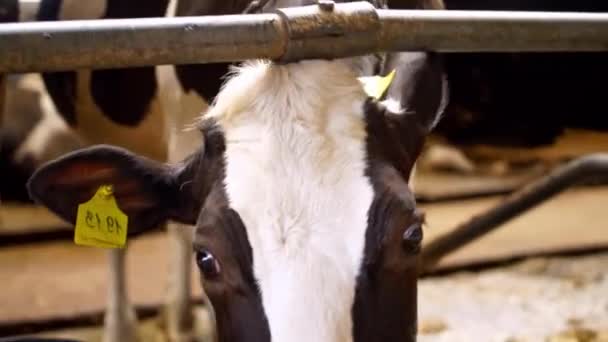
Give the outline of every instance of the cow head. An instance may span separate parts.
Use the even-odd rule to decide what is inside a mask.
[[[118,206],[129,216],[129,233],[136,234],[149,230],[170,219],[196,226],[193,248],[201,275],[201,282],[215,310],[219,336],[222,341],[287,341],[415,341],[416,330],[416,263],[422,237],[422,219],[408,185],[409,176],[427,134],[436,120],[430,110],[414,111],[410,108],[436,108],[411,96],[400,101],[400,112],[391,112],[386,106],[367,97],[352,68],[342,61],[324,61],[315,60],[282,65],[265,62],[248,63],[235,71],[201,122],[204,144],[188,158],[175,165],[161,164],[116,147],[96,146],[77,151],[47,164],[33,175],[28,185],[32,197],[68,221],[75,222],[78,204],[88,201],[102,184],[113,184]]]

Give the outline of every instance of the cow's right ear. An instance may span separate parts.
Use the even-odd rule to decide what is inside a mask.
[[[194,157],[187,160],[183,164],[172,166],[161,163],[134,154],[124,149],[105,145],[98,145],[73,152],[44,165],[33,174],[27,185],[30,196],[33,200],[43,205],[68,222],[75,224],[79,204],[89,201],[102,185],[112,185],[118,207],[128,216],[129,224],[128,233],[137,233],[156,228],[169,219],[189,224],[194,224],[198,213],[193,210],[185,211],[184,207],[196,208],[196,206],[182,205],[190,200],[191,191],[185,191],[188,187],[186,183],[191,183],[197,164],[198,158]]]

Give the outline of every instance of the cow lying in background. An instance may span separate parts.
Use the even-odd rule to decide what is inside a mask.
[[[468,53],[448,54],[445,58],[445,68],[453,91],[450,96],[450,103],[446,110],[445,117],[435,131],[443,140],[461,147],[471,157],[478,161],[502,159],[516,163],[527,163],[538,159],[550,162],[561,162],[566,159],[606,150],[608,138],[608,117],[605,112],[605,99],[603,83],[608,76],[607,52],[597,52],[519,53]],[[448,10],[580,12],[608,13],[608,2],[591,0],[547,0],[531,1],[509,0],[445,0]]]
[[[437,121],[442,96],[432,96],[401,104],[407,111],[391,112],[382,104],[368,98],[359,82],[356,58],[330,61],[314,60],[282,65],[261,61],[248,63],[236,70],[199,124],[204,143],[192,154],[179,163],[164,164],[116,147],[101,145],[79,150],[48,164],[35,173],[28,186],[32,197],[66,220],[75,223],[77,206],[90,198],[102,184],[112,184],[119,205],[129,218],[129,232],[136,233],[152,229],[170,219],[196,226],[194,248],[203,286],[214,307],[220,341],[280,341],[416,341],[416,263],[422,235],[422,219],[408,186],[410,174],[428,133]],[[411,80],[417,67],[398,70]]]

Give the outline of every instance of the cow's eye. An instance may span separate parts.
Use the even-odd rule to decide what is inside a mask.
[[[422,239],[423,239],[423,232],[421,223],[413,223],[407,228],[403,234],[403,246],[406,252],[414,254],[419,252]]]
[[[220,265],[216,258],[208,251],[204,250],[196,251],[196,263],[204,277],[211,279],[217,277],[220,273],[221,270]]]

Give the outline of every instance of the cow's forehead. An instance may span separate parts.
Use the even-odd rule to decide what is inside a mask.
[[[365,95],[350,69],[322,62],[296,64],[290,67],[273,67],[262,64],[253,65],[228,82],[224,90],[232,92],[219,95],[218,102],[209,115],[217,119],[224,133],[226,144],[223,182],[228,206],[237,212],[242,222],[253,255],[252,272],[259,287],[259,292],[271,334],[274,341],[349,341],[352,337],[351,311],[354,301],[356,281],[363,255],[368,210],[374,197],[372,186],[366,175],[365,121],[362,112]],[[329,84],[338,84],[341,94],[328,94]]]
[[[252,249],[254,274],[259,283],[262,300],[272,336],[278,341],[347,341],[352,331],[350,310],[353,304],[356,281],[362,258],[367,220],[367,211],[373,199],[373,190],[365,174],[364,140],[347,135],[329,133],[331,141],[310,135],[310,131],[293,132],[291,127],[282,127],[281,122],[290,125],[287,121],[276,120],[276,131],[290,135],[284,139],[271,133],[254,144],[227,143],[225,184],[230,206],[238,212],[244,223]],[[339,124],[328,118],[328,126],[337,125],[337,130],[348,130],[344,125],[357,124],[347,121]],[[227,141],[242,139],[227,133]],[[251,137],[251,132],[239,132]]]

